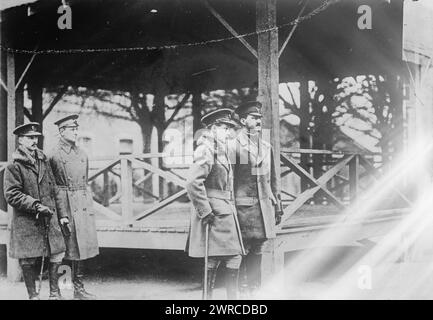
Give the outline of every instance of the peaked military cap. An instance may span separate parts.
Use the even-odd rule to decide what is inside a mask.
[[[241,117],[244,117],[248,115],[253,115],[258,117],[262,117],[263,116],[261,112],[262,106],[261,102],[255,101],[246,101],[248,102],[244,102],[239,105],[235,112]]]
[[[19,126],[14,129],[13,134],[17,135],[18,136],[41,136],[42,134],[38,131],[40,127],[39,123],[35,122],[29,122],[31,123],[24,124]]]
[[[78,123],[77,120],[79,116],[77,115],[79,114],[74,114],[61,118],[53,123],[59,127],[59,129],[65,127],[78,127]]]
[[[228,125],[232,127],[237,126],[237,124],[232,118],[232,110],[227,108],[222,108],[224,109],[218,109],[210,112],[206,114],[201,118],[201,122],[206,126],[213,124],[223,123]]]

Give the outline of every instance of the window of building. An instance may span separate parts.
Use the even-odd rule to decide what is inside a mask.
[[[127,138],[121,138],[123,139],[119,139],[119,153],[120,155],[131,154],[133,153],[133,139]]]

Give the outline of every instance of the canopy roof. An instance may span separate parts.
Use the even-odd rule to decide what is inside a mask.
[[[72,30],[59,30],[57,26],[59,1],[40,0],[30,4],[9,8],[2,11],[2,46],[16,50],[24,65],[31,58],[31,54],[19,50],[42,50],[35,59],[28,75],[47,87],[63,84],[130,91],[134,86],[145,92],[164,90],[171,92],[183,92],[191,90],[224,89],[254,86],[257,81],[257,58],[217,20],[200,0],[69,0],[72,11]],[[373,9],[373,26],[372,30],[360,30],[357,25],[359,1],[354,0],[334,1],[326,9],[300,23],[288,45],[280,57],[280,81],[294,81],[303,77],[308,79],[327,78],[358,74],[387,74],[399,72],[401,64],[402,44],[403,0],[378,1],[374,0],[362,1]],[[240,34],[251,34],[245,37],[252,47],[257,48],[255,0],[208,0],[213,8]],[[290,24],[299,15],[303,2],[278,0],[277,19],[280,47],[292,28]],[[310,0],[303,14],[307,14],[322,4],[324,0]],[[62,50],[74,49],[67,54]],[[28,5],[33,13],[29,16]]]

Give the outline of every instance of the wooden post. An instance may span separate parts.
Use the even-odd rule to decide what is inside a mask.
[[[43,107],[42,96],[43,92],[42,87],[39,83],[34,80],[29,84],[29,86],[28,87],[32,102],[32,119],[29,120],[37,122],[41,125],[40,126],[41,132],[43,132]],[[39,140],[38,147],[42,149],[43,149],[43,135]]]
[[[199,91],[195,91],[194,93],[193,91],[192,104],[193,125],[193,134],[195,134],[201,127],[201,105],[202,101],[201,96],[201,92]],[[194,143],[194,150],[195,148],[195,141]]]
[[[274,239],[267,240],[263,253],[262,258],[262,284],[266,285],[265,284],[277,276],[282,276],[284,268],[284,252],[278,244],[279,243],[278,238]]]
[[[350,203],[354,203],[355,200],[358,192],[359,180],[359,156],[355,155],[353,159],[349,162],[349,183]]]
[[[106,207],[110,206],[109,205],[110,194],[109,193],[110,188],[109,183],[109,178],[108,171],[104,171],[103,176],[103,198],[102,205]]]
[[[279,130],[280,126],[279,107],[279,63],[278,54],[279,50],[278,45],[278,29],[276,29],[276,0],[256,0],[256,29],[258,33],[258,98],[263,105],[263,133],[264,139],[269,139],[272,146],[277,175],[277,190],[281,191],[280,162],[280,151]]]
[[[16,79],[16,63],[14,54],[11,53],[7,53],[7,85],[8,89],[7,108],[7,149],[8,159],[11,159],[13,151],[15,151],[17,142],[13,131],[16,126],[23,123],[23,91],[19,88],[15,91]],[[11,281],[19,281],[21,278],[21,271],[17,259],[8,258],[7,263],[7,269],[8,279]],[[10,231],[10,225],[13,212],[12,207],[8,206],[8,213],[9,217],[8,228],[8,234]],[[7,243],[7,248],[9,248],[9,243]]]
[[[121,178],[122,194],[121,198],[122,218],[125,220],[130,220],[133,216],[133,207],[132,172],[132,166],[131,161],[125,158],[121,158]]]
[[[308,129],[310,118],[309,101],[308,80],[301,80],[300,83],[300,144],[300,148],[305,149],[311,149],[310,140],[310,135]],[[300,157],[300,163],[302,168],[309,172],[310,170],[308,165],[309,155],[303,152]],[[308,184],[307,180],[303,177],[301,177],[301,192],[302,192],[308,189]]]
[[[7,161],[8,157],[7,148],[8,143],[7,120],[7,92],[5,88],[0,84],[0,161]],[[6,53],[2,50],[0,50],[0,73],[1,79],[4,84],[7,84],[6,75],[7,70],[6,65]],[[0,173],[0,209],[7,211],[7,206],[3,196],[3,173]]]
[[[158,153],[158,138],[157,129],[154,127],[151,134],[151,148],[150,152],[153,154]],[[159,198],[160,196],[160,180],[158,175],[154,173],[152,175],[152,193]],[[152,167],[157,168],[159,168],[159,160],[157,157],[153,157],[152,159],[151,157],[151,163]],[[155,199],[156,202],[159,199]]]
[[[277,189],[279,194],[281,189],[281,181],[280,150],[279,131],[280,127],[279,110],[279,65],[278,30],[276,27],[276,0],[256,0],[256,29],[258,33],[258,100],[263,104],[263,137],[265,141],[269,139],[273,149],[273,154],[275,162]],[[275,241],[271,239],[271,248],[262,256],[262,283],[282,267],[283,255],[274,245]]]

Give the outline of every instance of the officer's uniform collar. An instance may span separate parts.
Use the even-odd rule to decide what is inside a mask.
[[[72,144],[67,141],[62,137],[60,139],[60,147],[68,154],[70,154],[71,150],[74,150],[74,152],[77,152],[77,148],[75,144]]]

